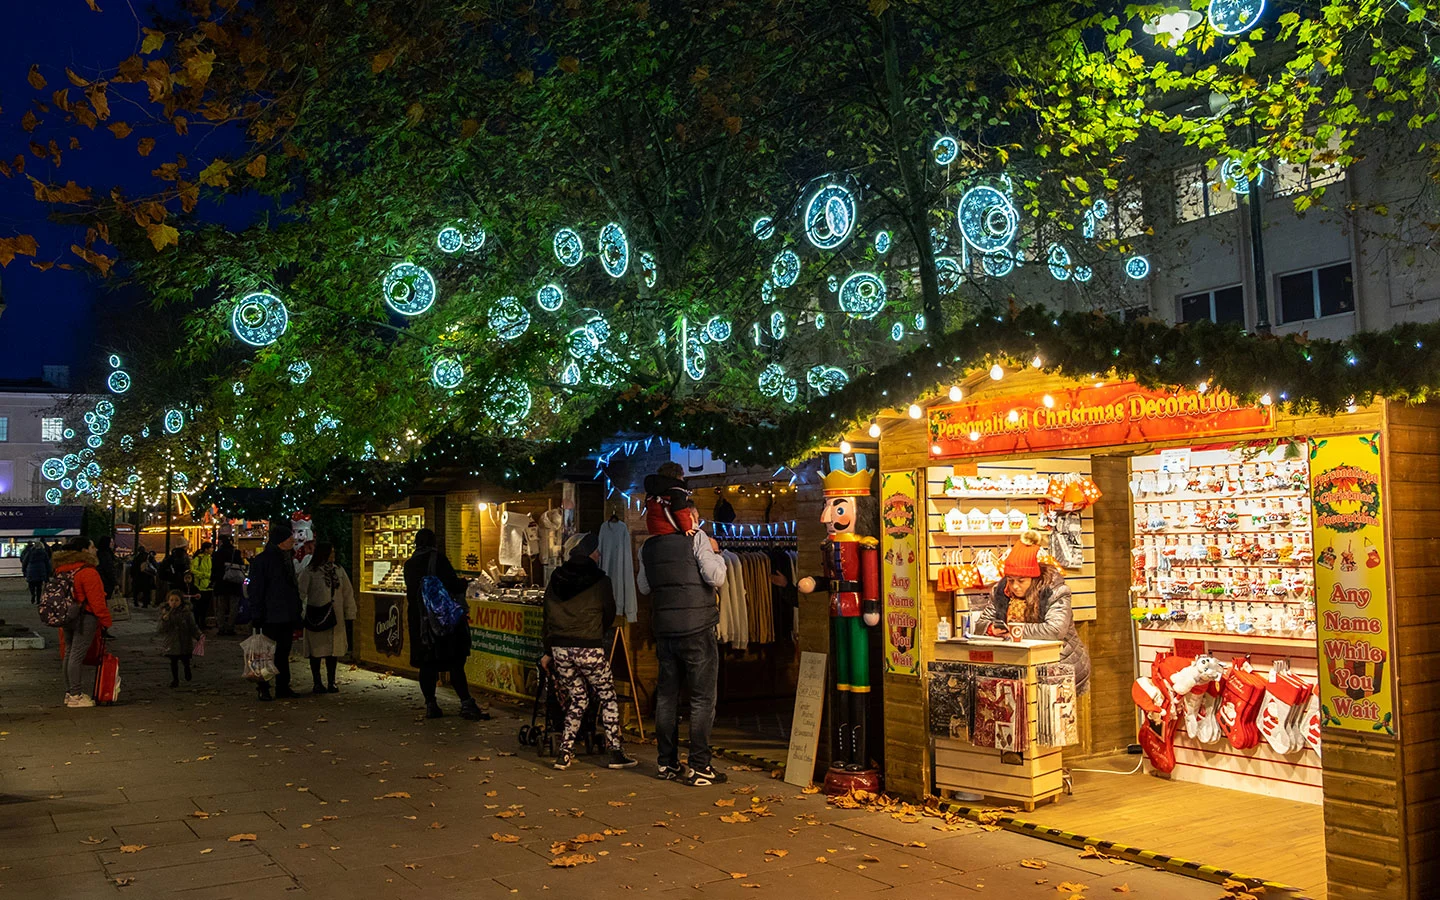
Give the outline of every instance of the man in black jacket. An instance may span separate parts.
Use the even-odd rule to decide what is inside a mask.
[[[291,556],[293,545],[292,526],[284,519],[271,522],[265,549],[253,559],[250,567],[248,595],[252,614],[252,626],[275,643],[275,664],[277,671],[275,697],[283,699],[299,696],[291,689],[289,659],[294,633],[304,619],[296,572]],[[259,699],[266,702],[272,699],[268,681],[258,682]]]

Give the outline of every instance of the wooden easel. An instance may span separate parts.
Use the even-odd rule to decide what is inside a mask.
[[[614,638],[608,655],[613,678],[617,688],[616,693],[617,702],[622,706],[627,705],[631,708],[641,740],[645,740],[643,720],[639,712],[637,703],[638,689],[634,676],[633,661],[625,635],[626,628],[624,623],[617,623]],[[620,661],[623,665],[623,677],[620,667],[616,665],[617,650],[620,651]],[[627,686],[626,692],[622,693],[617,689],[622,680]]]

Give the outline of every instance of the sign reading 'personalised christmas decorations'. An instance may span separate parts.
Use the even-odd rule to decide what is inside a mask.
[[[882,617],[881,625],[884,636],[885,670],[887,674],[919,676],[919,656],[915,645],[918,622],[917,592],[920,545],[917,538],[918,480],[915,472],[883,473],[881,487],[882,548],[884,565]]]
[[[943,457],[977,456],[1145,443],[1267,431],[1274,428],[1273,410],[1267,406],[1247,406],[1224,390],[1163,392],[1145,388],[1131,381],[1119,383],[981,400],[932,408],[928,417],[931,442]]]
[[[1337,436],[1314,440],[1310,447],[1311,496],[1313,505],[1317,614],[1320,656],[1320,696],[1324,726],[1394,736],[1394,699],[1387,667],[1391,644],[1386,575],[1379,434]]]

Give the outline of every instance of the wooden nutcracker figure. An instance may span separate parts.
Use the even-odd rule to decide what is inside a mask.
[[[880,791],[880,773],[869,764],[866,739],[866,715],[870,692],[869,631],[879,623],[880,612],[877,538],[872,535],[878,526],[878,507],[870,493],[873,476],[864,454],[836,454],[829,455],[824,483],[825,506],[821,518],[829,535],[823,545],[824,576],[820,578],[802,577],[797,586],[803,594],[821,590],[831,594],[830,714],[832,726],[832,762],[824,780],[827,794],[841,794],[853,790]]]

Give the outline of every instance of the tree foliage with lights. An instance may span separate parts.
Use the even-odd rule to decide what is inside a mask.
[[[1210,155],[1254,176],[1279,160],[1304,166],[1353,163],[1356,137],[1373,130],[1401,131],[1434,162],[1429,6],[1334,0],[1277,14],[1254,0],[1217,0],[1192,17],[1151,4],[1120,9],[1059,0],[960,11],[932,0],[783,4],[544,3],[518,7],[462,0],[356,0],[352,2],[187,0],[181,12],[147,27],[140,52],[103,71],[31,72],[38,95],[23,122],[50,173],[26,172],[23,153],[0,173],[33,179],[36,199],[82,225],[71,252],[100,272],[138,284],[180,325],[152,348],[113,417],[117,439],[96,450],[123,502],[128,474],[187,466],[196,482],[268,486],[338,480],[360,484],[447,460],[517,483],[621,430],[654,431],[757,461],[792,458],[823,434],[979,363],[972,353],[1028,359],[1035,331],[1003,316],[1013,346],[972,346],[967,330],[1022,297],[1050,294],[1066,305],[1105,306],[1135,278],[1146,234],[1095,224],[1121,215],[1116,196],[1171,147]],[[62,148],[105,140],[154,161],[153,184],[144,194],[65,180]],[[284,304],[285,327],[246,342],[238,304],[260,292]],[[1221,347],[1244,345],[1235,333],[1218,342],[1198,332],[1176,340],[1211,347],[1195,370],[1230,387]],[[256,195],[270,212],[246,227],[225,227],[210,211]],[[1177,363],[1101,350],[1151,381],[1181,373]],[[51,252],[24,235],[0,240],[0,263]],[[1172,110],[1212,92],[1224,101],[1196,117]],[[1324,201],[1323,188],[1297,194],[1297,208]],[[1046,358],[1072,375],[1083,372],[1060,354]],[[175,434],[163,428],[170,411],[184,418]],[[1296,384],[1293,397],[1332,403]],[[1114,350],[1142,340],[1116,334]]]

